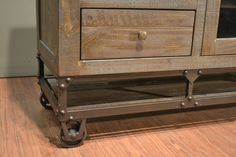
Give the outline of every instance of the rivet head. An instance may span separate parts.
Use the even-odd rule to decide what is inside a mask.
[[[61,114],[65,114],[65,110],[61,110],[60,112]]]
[[[60,84],[60,88],[65,88],[65,85],[64,84]]]
[[[200,104],[197,102],[195,102],[194,105],[197,106]]]
[[[72,116],[70,116],[69,119],[72,120],[75,118]]]
[[[190,96],[189,95],[188,100],[192,100],[193,98],[194,97]]]
[[[180,105],[182,106],[180,107],[182,107],[186,106],[185,105],[184,101],[183,103],[182,101]]]
[[[69,82],[71,81],[71,78],[66,78],[66,81]]]
[[[185,74],[183,75],[187,75],[188,73],[188,71],[186,69],[183,73]]]
[[[200,70],[198,72],[199,75],[203,74],[203,72],[204,71]]]

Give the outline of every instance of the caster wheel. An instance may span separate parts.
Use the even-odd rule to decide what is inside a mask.
[[[69,141],[64,138],[64,134],[63,129],[60,130],[61,146],[64,148],[71,148],[78,147],[82,145],[83,145],[83,143],[87,136],[87,132],[86,127],[83,132],[83,134],[81,138],[82,139],[74,140],[75,141],[71,140]],[[68,131],[70,135],[72,138],[76,136],[76,134],[77,136],[79,132],[79,128],[78,126],[74,128],[69,128]]]
[[[52,110],[52,108],[50,104],[49,103],[49,102],[44,93],[42,93],[40,97],[40,102],[43,107],[47,110]]]

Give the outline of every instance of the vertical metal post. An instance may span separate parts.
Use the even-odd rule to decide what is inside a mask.
[[[58,84],[57,89],[58,87],[58,104],[59,112],[62,117],[67,115],[68,99],[68,89],[71,82],[71,79],[69,78],[57,78]]]
[[[41,80],[39,79],[44,79],[45,75],[44,66],[44,64],[40,57],[40,54],[37,55],[38,65],[38,79]]]

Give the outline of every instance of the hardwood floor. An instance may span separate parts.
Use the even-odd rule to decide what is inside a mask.
[[[0,79],[0,157],[72,157],[76,156],[80,157],[97,157],[104,156],[109,157],[113,156],[124,157],[150,157],[165,156],[170,157],[174,156],[181,157],[233,157],[236,153],[236,106],[232,107],[173,114],[160,114],[138,117],[131,117],[124,119],[112,119],[105,121],[94,121],[87,124],[89,136],[84,145],[78,148],[68,149],[59,148],[54,145],[58,143],[58,131],[59,126],[52,112],[44,110],[41,106],[38,99],[40,91],[36,78],[14,78],[10,79]]]

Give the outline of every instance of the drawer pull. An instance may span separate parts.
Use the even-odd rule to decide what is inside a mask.
[[[141,40],[146,40],[147,38],[147,32],[145,31],[140,31],[138,34],[138,39]]]

